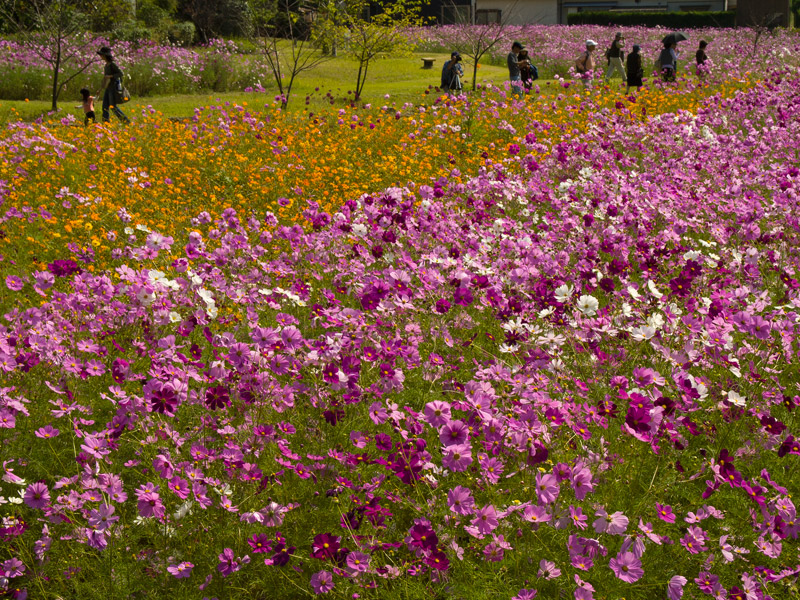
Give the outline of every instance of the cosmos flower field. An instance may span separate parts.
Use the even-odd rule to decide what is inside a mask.
[[[558,90],[517,100],[500,84],[456,100],[421,94],[420,104],[395,105],[390,98],[366,105],[284,115],[267,107],[205,107],[181,123],[144,110],[130,127],[82,127],[72,122],[10,123],[0,133],[0,253],[3,266],[0,411],[0,595],[13,598],[364,598],[797,599],[800,525],[793,500],[800,491],[800,276],[800,68],[789,63],[755,76],[725,73],[644,89],[636,97],[557,81]]]

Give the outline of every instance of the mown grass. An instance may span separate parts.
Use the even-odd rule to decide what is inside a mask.
[[[438,86],[442,64],[449,58],[446,54],[416,53],[411,56],[381,59],[371,63],[362,101],[368,103],[382,103],[388,93],[395,102],[418,102],[429,86]],[[355,86],[357,63],[341,55],[299,75],[294,84],[289,110],[298,110],[306,107],[306,96],[311,108],[328,105],[332,101],[344,102],[353,97],[351,91]],[[254,105],[273,103],[278,90],[274,81],[261,81],[267,92],[211,92],[135,98],[123,109],[132,115],[150,106],[168,117],[189,117],[196,107],[211,103],[217,104],[225,102]],[[0,100],[0,122],[46,118],[62,118],[69,112],[82,117],[81,109],[75,107],[80,99],[61,97],[58,115],[50,115],[51,102],[41,100]],[[480,64],[477,84],[505,81],[508,71],[503,67]],[[434,69],[422,69],[422,56],[435,59]],[[100,71],[90,77],[88,83],[99,87]],[[472,86],[471,65],[465,69],[468,73],[465,88]],[[100,102],[96,102],[98,115]]]

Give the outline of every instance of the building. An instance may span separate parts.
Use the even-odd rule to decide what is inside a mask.
[[[497,23],[520,24],[566,24],[568,15],[575,12],[596,11],[720,11],[735,9],[737,0],[451,0],[427,2],[426,14],[435,19],[438,23],[445,24],[474,22],[478,24]],[[744,0],[756,5],[766,2],[787,3],[790,0]]]

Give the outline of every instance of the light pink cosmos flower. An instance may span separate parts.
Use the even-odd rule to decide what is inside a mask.
[[[677,574],[670,579],[667,590],[668,600],[680,600],[683,595],[684,589],[683,589],[687,582],[686,578]]]
[[[554,579],[560,576],[562,572],[558,568],[554,562],[548,561],[545,559],[541,559],[539,565],[539,569],[537,573],[537,577],[548,579],[546,580]]]
[[[57,437],[60,433],[60,431],[49,424],[35,431],[35,436],[39,438],[45,439],[49,439]]]
[[[609,566],[617,578],[628,583],[633,583],[637,581],[643,576],[644,572],[642,568],[641,562],[632,552],[623,552],[610,560]]]
[[[598,509],[595,514],[600,517],[593,522],[593,527],[597,533],[606,533],[612,535],[623,535],[625,532],[629,523],[629,519],[621,512],[618,511],[609,516],[604,509]]]

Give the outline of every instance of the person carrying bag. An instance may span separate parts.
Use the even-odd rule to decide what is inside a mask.
[[[103,123],[110,121],[110,112],[112,112],[124,123],[130,123],[128,117],[119,109],[118,105],[129,101],[130,95],[122,82],[123,73],[117,64],[114,61],[110,47],[104,46],[96,53],[101,56],[105,62],[103,83],[100,91],[97,95],[103,97],[102,110]]]

